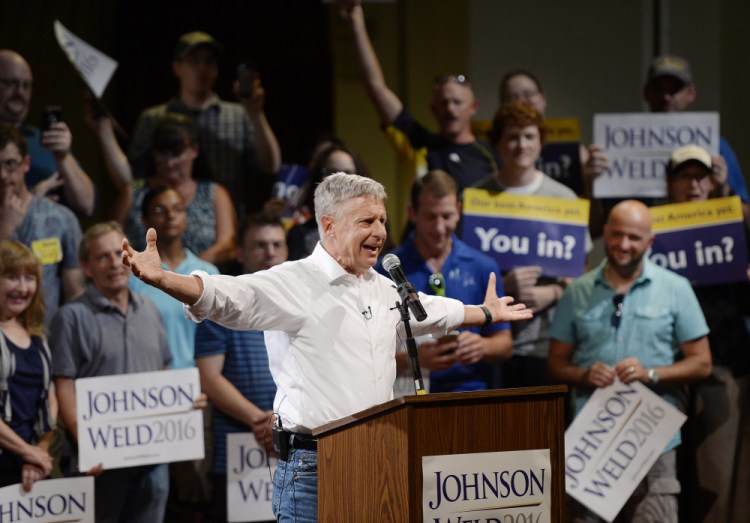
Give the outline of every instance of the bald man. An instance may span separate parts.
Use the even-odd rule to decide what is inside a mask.
[[[31,164],[25,180],[28,187],[34,194],[43,195],[54,192],[64,203],[80,216],[87,217],[93,213],[95,202],[94,186],[90,178],[78,164],[71,152],[72,144],[72,135],[66,123],[61,121],[51,123],[48,129],[42,131],[27,121],[32,92],[33,82],[31,69],[27,61],[17,52],[7,49],[0,49],[0,123],[11,124],[21,131],[27,143]]]
[[[577,279],[567,287],[559,303],[550,333],[552,339],[548,359],[550,376],[576,388],[576,412],[580,411],[595,388],[610,386],[617,376],[624,384],[640,381],[677,407],[677,387],[704,379],[710,375],[712,364],[707,336],[708,328],[699,304],[688,280],[649,261],[645,256],[654,239],[648,207],[638,201],[627,200],[615,205],[604,228],[606,259],[594,270]],[[680,488],[675,469],[675,449],[680,443],[679,431],[668,445],[619,514],[623,521],[635,521],[647,514],[654,518],[647,521],[678,522],[677,498]],[[603,521],[580,506],[574,521]],[[679,349],[682,358],[675,358]]]

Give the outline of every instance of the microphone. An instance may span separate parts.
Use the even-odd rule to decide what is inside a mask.
[[[414,287],[407,279],[401,267],[400,259],[392,253],[386,255],[383,259],[382,265],[389,273],[392,280],[396,283],[398,292],[403,302],[407,304],[411,312],[417,321],[422,321],[427,318],[427,314],[421,303],[417,293]]]

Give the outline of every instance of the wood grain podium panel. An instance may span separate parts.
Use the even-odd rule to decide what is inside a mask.
[[[318,438],[319,520],[327,522],[409,522],[422,521],[422,456],[542,449],[550,449],[553,521],[564,522],[564,432],[563,405],[566,386],[555,386],[415,396],[400,398],[318,428],[314,433]]]

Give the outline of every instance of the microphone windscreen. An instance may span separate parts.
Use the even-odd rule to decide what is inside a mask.
[[[400,259],[394,254],[390,253],[385,255],[382,262],[383,267],[389,272],[394,269],[400,266]]]

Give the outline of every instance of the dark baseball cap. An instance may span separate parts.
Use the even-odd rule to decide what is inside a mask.
[[[184,57],[187,53],[200,46],[206,46],[212,48],[217,55],[222,51],[223,47],[220,43],[207,33],[199,31],[195,31],[184,34],[179,38],[175,48],[174,58],[178,60]]]

